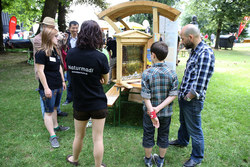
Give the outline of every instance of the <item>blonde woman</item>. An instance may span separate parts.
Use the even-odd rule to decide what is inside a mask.
[[[62,91],[66,88],[63,72],[61,64],[61,59],[57,50],[57,41],[58,41],[57,37],[58,31],[52,28],[45,28],[42,33],[42,44],[40,48],[35,55],[35,61],[37,69],[39,80],[39,93],[44,103],[45,112],[44,117],[44,123],[50,135],[50,139],[49,140],[53,148],[59,147],[59,143],[57,139],[58,139],[55,133],[57,131],[65,131],[69,129],[68,127],[59,126],[57,120],[57,108],[59,105],[60,100],[62,95]]]

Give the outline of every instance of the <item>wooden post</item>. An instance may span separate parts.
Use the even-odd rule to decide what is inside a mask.
[[[157,22],[158,30],[158,34],[160,31],[159,32],[160,29],[159,28],[160,16],[158,13],[158,24]]]
[[[125,26],[124,27],[126,28],[126,30],[130,30],[130,27],[121,19],[118,21]]]
[[[120,33],[121,31],[111,19],[107,16],[106,15],[103,19],[109,23],[112,27],[113,28],[115,28],[113,29],[117,32],[115,33]]]
[[[116,38],[117,44],[117,58],[116,69],[117,73],[116,77],[117,81],[116,83],[121,84],[122,80],[122,47],[121,38],[119,37],[120,38]]]
[[[146,68],[147,62],[147,42],[144,46],[144,50],[143,59],[143,72]]]
[[[159,33],[159,22],[158,9],[155,7],[153,7],[153,35],[155,39],[155,35]]]

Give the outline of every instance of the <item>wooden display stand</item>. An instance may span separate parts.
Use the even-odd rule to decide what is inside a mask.
[[[117,43],[117,56],[116,73],[115,80],[116,84],[106,93],[108,100],[108,106],[115,109],[115,103],[121,94],[124,87],[129,89],[136,88],[141,88],[140,80],[140,76],[136,79],[128,77],[126,73],[130,73],[131,69],[126,71],[126,61],[123,60],[130,56],[128,53],[125,57],[124,50],[124,46],[128,51],[128,47],[131,51],[131,46],[135,46],[137,50],[132,56],[132,61],[134,56],[138,55],[140,58],[140,60],[136,59],[135,68],[136,65],[140,66],[140,70],[136,69],[136,73],[139,70],[141,74],[146,68],[147,62],[147,50],[153,42],[158,41],[160,36],[159,31],[159,14],[167,18],[172,21],[178,20],[177,19],[181,13],[181,12],[165,4],[157,2],[139,0],[141,1],[131,1],[122,3],[111,7],[97,14],[98,18],[107,21],[117,33],[115,35]],[[153,39],[151,35],[136,30],[132,30],[122,19],[128,16],[140,13],[149,13],[153,14]],[[126,32],[122,32],[115,23],[119,21],[126,28]],[[119,102],[119,113],[118,120],[120,125],[120,99]],[[114,125],[115,123],[115,111],[114,113]],[[127,62],[132,64],[130,60]],[[140,52],[138,53],[138,46]],[[137,101],[138,99],[136,96],[135,98]],[[128,78],[124,79],[124,76]]]
[[[116,74],[116,83],[119,84],[120,84],[128,88],[130,88],[132,87],[128,85],[129,80],[124,81],[122,78],[123,76],[122,70],[123,66],[123,46],[127,46],[131,45],[136,46],[141,46],[143,47],[142,62],[142,66],[143,68],[141,72],[142,72],[146,69],[146,65],[147,61],[146,62],[147,54],[147,45],[148,41],[151,37],[151,35],[135,30],[130,30],[117,34],[115,34],[114,37],[116,37],[117,45],[117,55]]]
[[[165,17],[172,21],[178,20],[177,19],[181,13],[181,12],[165,4],[157,2],[139,0],[141,1],[131,1],[122,3],[111,7],[97,14],[98,18],[107,21],[117,33],[113,36],[117,38],[117,65],[116,78],[115,82],[124,86],[128,88],[132,88],[131,84],[127,84],[127,82],[124,82],[122,78],[123,77],[122,70],[122,63],[123,57],[122,52],[123,46],[130,45],[139,45],[144,46],[143,57],[142,61],[144,71],[146,68],[146,60],[147,48],[149,48],[153,42],[158,41],[160,36],[159,31],[159,17],[160,15]],[[136,14],[140,13],[149,13],[153,14],[153,39],[152,36],[142,32],[133,30],[121,19]],[[119,21],[126,28],[127,31],[123,32],[119,29],[115,23]],[[150,37],[152,39],[149,41]]]

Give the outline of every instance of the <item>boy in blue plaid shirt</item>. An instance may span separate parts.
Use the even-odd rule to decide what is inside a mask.
[[[163,42],[159,42],[152,43],[151,50],[151,59],[153,64],[151,68],[145,70],[142,75],[142,80],[141,84],[142,86],[141,95],[143,99],[143,109],[144,113],[143,120],[143,128],[144,132],[143,137],[143,146],[145,151],[145,155],[144,160],[146,166],[151,167],[152,165],[152,158],[158,167],[162,167],[164,163],[164,159],[168,145],[169,126],[171,121],[171,116],[173,112],[172,108],[173,100],[177,97],[178,93],[177,91],[178,85],[178,81],[176,73],[168,67],[164,61],[168,54],[168,46]],[[159,128],[158,129],[157,145],[159,146],[159,155],[155,154],[153,156],[151,155],[152,149],[155,144],[154,137],[155,132],[155,128]]]

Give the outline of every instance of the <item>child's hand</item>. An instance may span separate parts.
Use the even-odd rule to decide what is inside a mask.
[[[153,109],[156,113],[156,115],[159,111],[160,110],[156,107],[153,107]]]
[[[159,128],[160,125],[158,117],[157,118],[156,113],[154,110],[150,112],[150,117],[155,128]]]
[[[154,127],[157,128],[161,127],[160,126],[159,120],[157,116],[156,118],[151,119]]]

